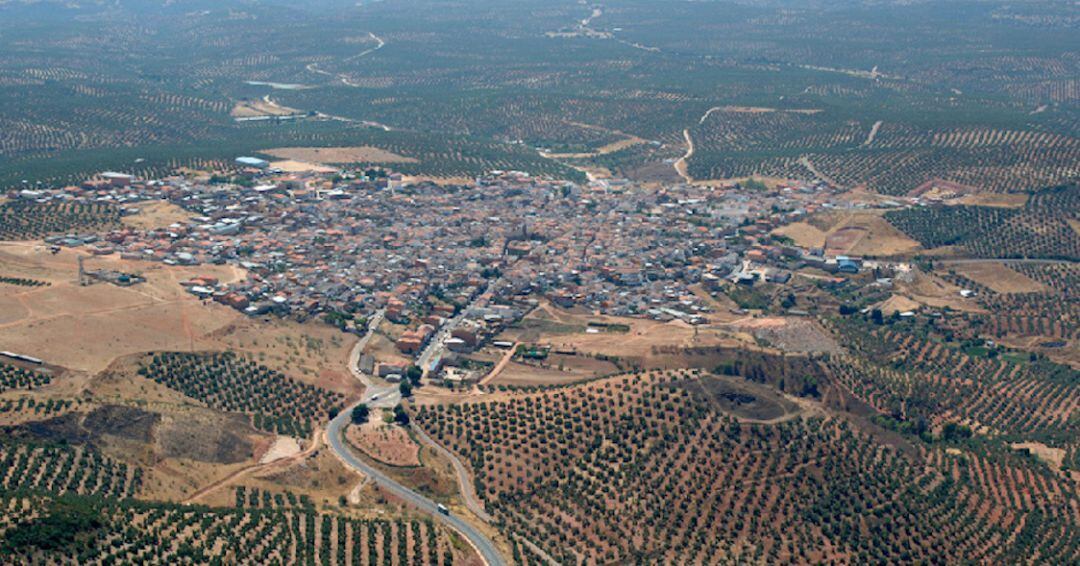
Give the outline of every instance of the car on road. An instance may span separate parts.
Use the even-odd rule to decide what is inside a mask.
[[[438,512],[444,515],[450,516],[449,515],[450,513],[448,508],[444,505],[442,504],[438,504],[437,507]]]
[[[372,395],[370,399],[372,400],[370,401],[375,401],[379,399],[380,395],[376,394],[377,395]]]

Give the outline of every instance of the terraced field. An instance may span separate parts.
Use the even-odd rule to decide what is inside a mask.
[[[303,438],[309,437],[314,423],[328,420],[343,406],[344,396],[296,380],[231,352],[198,354],[184,353],[160,353],[148,357],[138,371],[143,376],[205,403],[212,408],[250,414],[256,428]]]
[[[845,557],[858,562],[957,560],[1007,561],[1035,556],[1045,560],[1075,560],[1080,552],[1080,532],[1076,527],[1076,494],[1070,484],[1038,467],[1027,468],[1038,478],[1033,489],[1013,482],[1014,464],[1006,457],[972,458],[955,456],[938,448],[915,447],[915,454],[883,446],[839,419],[799,418],[772,425],[743,424],[678,384],[699,378],[693,373],[680,372],[627,375],[554,392],[516,396],[509,400],[418,408],[416,423],[468,461],[486,506],[509,530],[530,538],[550,553],[565,560],[592,563],[633,560],[722,562],[742,559],[775,562],[815,562]],[[1005,485],[1024,505],[998,498]]]
[[[1003,1],[952,4],[936,11],[923,4],[896,3],[870,10],[858,3],[834,3],[824,11],[801,5],[675,2],[662,6],[640,0],[614,0],[587,6],[573,0],[546,2],[476,0],[452,5],[427,0],[404,5],[323,0],[262,11],[240,2],[152,5],[71,3],[49,10],[50,2],[6,2],[0,13],[0,187],[66,183],[109,168],[158,175],[180,166],[228,168],[236,156],[274,147],[374,146],[419,160],[394,166],[410,174],[447,178],[470,177],[491,169],[513,169],[582,180],[567,158],[545,159],[536,151],[583,156],[587,165],[646,180],[671,180],[673,160],[686,152],[685,129],[697,146],[688,166],[695,180],[752,176],[811,178],[900,195],[933,178],[956,181],[999,193],[1031,190],[1075,180],[1078,154],[1075,6],[1044,2],[1021,8]],[[232,116],[232,109],[245,106],[295,109],[284,116]],[[626,138],[643,141],[609,155],[592,155]]]
[[[53,202],[44,204],[22,201],[13,201],[0,204],[0,240],[21,240],[36,239],[51,235],[78,232],[94,232],[119,226],[120,209],[112,205],[100,203],[57,203]]]
[[[945,246],[956,246],[974,257],[997,258],[1034,258],[1080,260],[1080,235],[1072,225],[1080,211],[1080,187],[1072,184],[1033,193],[1021,210],[982,206],[958,206],[938,205],[887,212],[884,218],[928,249]]]
[[[281,564],[311,563],[328,564],[444,564],[467,563],[468,553],[457,548],[446,530],[424,520],[356,520],[303,509],[276,511],[197,507],[92,498],[65,497],[19,492],[6,492],[0,496],[0,535],[4,536],[3,551],[8,558],[27,561],[60,560],[91,564],[140,563],[198,563]],[[64,533],[43,541],[40,533],[62,528]]]

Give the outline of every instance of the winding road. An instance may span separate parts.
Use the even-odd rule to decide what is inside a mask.
[[[440,513],[437,503],[401,484],[356,457],[343,443],[343,431],[350,421],[352,408],[364,402],[372,406],[393,406],[401,399],[396,385],[376,386],[357,366],[361,353],[384,315],[381,310],[372,319],[366,334],[352,350],[349,360],[349,371],[367,386],[363,399],[344,410],[331,421],[326,430],[327,445],[344,464],[362,473],[376,484],[400,498],[410,505],[462,534],[477,551],[487,566],[502,566],[506,563],[491,540],[470,524],[457,516]]]
[[[401,484],[357,458],[345,446],[342,439],[344,429],[350,419],[351,407],[338,415],[328,426],[326,435],[329,446],[342,462],[364,474],[378,485],[436,520],[454,529],[464,536],[477,551],[487,566],[502,566],[506,564],[492,541],[469,523],[454,515],[445,515],[439,512],[437,503]]]

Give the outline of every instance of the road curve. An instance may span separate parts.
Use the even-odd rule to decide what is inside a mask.
[[[483,521],[490,524],[495,520],[485,510],[476,493],[475,488],[464,465],[457,456],[432,439],[422,430],[418,427],[414,427],[414,431],[421,441],[450,460],[454,467],[462,497],[470,511]]]
[[[392,479],[381,472],[365,463],[351,453],[342,442],[343,431],[350,419],[351,407],[332,420],[327,429],[327,437],[328,445],[343,462],[363,473],[378,485],[404,500],[411,505],[462,534],[479,553],[487,566],[503,566],[507,563],[502,558],[492,541],[468,523],[454,515],[444,515],[439,512],[436,503]]]

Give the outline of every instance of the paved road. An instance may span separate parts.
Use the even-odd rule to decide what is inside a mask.
[[[413,427],[415,434],[426,444],[450,460],[455,470],[462,497],[470,511],[486,523],[491,524],[495,519],[486,512],[475,491],[475,487],[466,468],[457,456],[432,439],[419,427]]]
[[[401,401],[399,386],[393,384],[377,385],[370,376],[359,370],[359,361],[363,351],[371,339],[385,315],[385,308],[376,312],[369,323],[367,333],[359,340],[350,353],[348,368],[351,374],[365,386],[365,401],[372,407],[391,408]]]
[[[362,403],[375,407],[394,407],[400,400],[400,393],[397,385],[376,386],[370,377],[359,370],[358,363],[361,353],[385,314],[381,309],[372,319],[367,333],[356,345],[350,354],[348,364],[349,372],[366,386],[363,399],[340,413],[327,427],[326,436],[328,445],[345,464],[361,472],[381,487],[396,495],[411,505],[461,533],[479,553],[487,566],[503,566],[505,563],[492,541],[468,523],[458,517],[439,513],[436,503],[392,479],[359,459],[348,450],[342,441],[344,429],[350,421],[352,408]]]
[[[328,445],[344,463],[360,471],[381,487],[401,498],[409,504],[462,534],[479,553],[487,566],[502,566],[506,564],[492,541],[468,523],[454,515],[444,515],[438,512],[436,503],[392,479],[354,456],[343,444],[342,433],[350,418],[351,407],[337,416],[329,425],[327,431]],[[364,401],[371,401],[366,396]]]
[[[417,358],[416,365],[423,370],[424,376],[428,374],[430,364],[441,355],[445,346],[445,341],[451,334],[467,317],[472,309],[478,305],[488,301],[497,285],[501,282],[501,278],[489,283],[485,291],[473,299],[470,303],[460,310],[458,314],[441,326]]]

